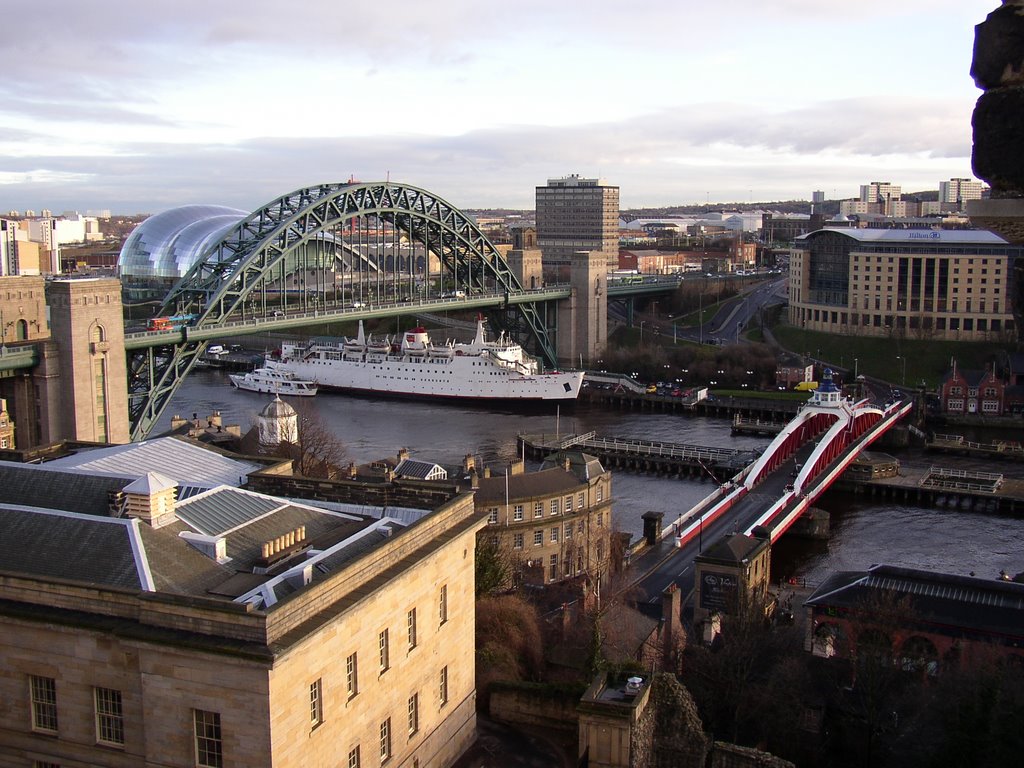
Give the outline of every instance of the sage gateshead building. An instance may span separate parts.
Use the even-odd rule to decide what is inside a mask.
[[[966,230],[823,229],[798,237],[790,256],[789,321],[798,327],[842,335],[898,336],[903,338],[961,340],[1010,340],[1016,337],[1011,298],[1013,264],[1023,250],[988,231]]]

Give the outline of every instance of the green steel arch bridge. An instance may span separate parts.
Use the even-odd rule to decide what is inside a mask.
[[[468,216],[438,196],[420,188],[389,182],[325,184],[293,191],[254,211],[209,247],[167,295],[156,315],[175,319],[171,329],[126,333],[131,439],[144,439],[211,340],[222,336],[294,328],[344,319],[363,319],[448,310],[485,310],[494,325],[529,341],[528,346],[552,368],[556,364],[554,303],[571,295],[567,284],[526,291],[499,252]]]

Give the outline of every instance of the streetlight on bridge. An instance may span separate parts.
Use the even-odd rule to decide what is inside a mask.
[[[902,367],[901,386],[905,386],[906,374],[906,366],[907,358],[904,356],[897,356],[896,359],[902,361]]]

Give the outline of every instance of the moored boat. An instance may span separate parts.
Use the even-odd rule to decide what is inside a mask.
[[[538,362],[524,351],[521,346],[503,334],[497,340],[487,340],[481,317],[472,342],[450,342],[434,345],[424,327],[411,328],[398,338],[367,336],[360,321],[357,337],[340,339],[317,338],[304,342],[284,342],[281,348],[281,365],[298,377],[315,380],[321,388],[355,392],[433,398],[526,401],[574,401],[578,395],[583,379],[583,371],[542,371]]]
[[[280,363],[267,360],[263,366],[245,374],[230,374],[229,377],[233,386],[241,390],[270,393],[287,396],[315,396],[318,390],[317,383],[314,379],[304,379],[296,375]]]

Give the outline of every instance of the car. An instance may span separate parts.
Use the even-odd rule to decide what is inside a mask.
[[[229,347],[229,351],[232,353],[240,353],[244,351],[243,345],[237,344],[231,344]]]
[[[212,344],[207,349],[207,354],[216,355],[224,354],[226,351],[222,345],[218,344]]]
[[[646,388],[646,390],[645,390],[647,394],[653,394],[657,393],[657,386],[654,384],[649,384]]]
[[[357,309],[366,308],[367,304],[361,301],[354,301],[350,304],[350,308]]]
[[[683,393],[681,389],[675,388],[670,393],[672,397],[682,397]]]
[[[793,493],[795,489],[793,484],[788,484],[786,485],[785,485],[783,490],[785,494]]]

